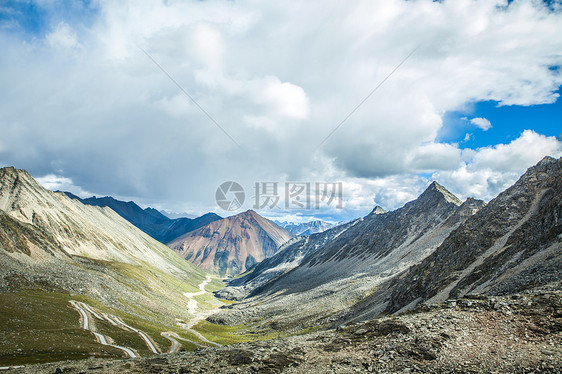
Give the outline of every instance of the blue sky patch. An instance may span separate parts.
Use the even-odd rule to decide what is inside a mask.
[[[84,0],[59,1],[45,4],[39,4],[33,1],[19,1],[9,0],[0,4],[0,30],[21,34],[27,37],[41,37],[59,23],[64,22],[74,26],[80,24],[88,24],[92,22],[98,11],[97,5],[90,1]]]
[[[443,119],[443,126],[439,132],[437,140],[441,142],[452,143],[458,143],[460,148],[476,148],[494,145],[500,143],[506,144],[518,138],[524,130],[531,129],[543,135],[562,138],[562,99],[558,98],[555,103],[529,106],[498,106],[497,101],[485,101],[472,104],[466,110],[447,112]],[[480,117],[485,118],[491,122],[491,128],[485,131],[470,123],[470,119]]]

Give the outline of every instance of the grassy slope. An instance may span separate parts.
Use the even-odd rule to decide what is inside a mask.
[[[118,349],[98,344],[91,333],[81,328],[79,312],[70,305],[69,300],[82,301],[100,311],[119,316],[128,324],[147,333],[153,340],[162,352],[167,352],[171,345],[169,340],[161,336],[161,332],[174,332],[183,338],[207,345],[195,335],[177,325],[175,318],[186,321],[191,317],[187,312],[187,298],[183,297],[183,292],[197,292],[199,283],[205,279],[205,273],[186,262],[177,265],[186,273],[174,276],[147,265],[141,266],[115,262],[89,259],[76,265],[86,275],[94,268],[104,268],[111,278],[130,290],[118,300],[125,308],[111,308],[93,297],[62,292],[51,292],[36,284],[34,289],[21,289],[15,292],[0,293],[0,366],[24,364],[86,358],[90,356],[123,357],[123,352]],[[141,357],[152,354],[136,333],[118,328],[105,321],[94,320],[97,331],[112,338],[116,344],[133,348]],[[233,327],[220,326],[202,322],[193,328],[210,340],[222,344],[227,344],[256,339],[251,335],[238,334],[243,326]],[[210,292],[196,297],[202,310],[214,308],[220,302]],[[144,295],[150,300],[150,304],[134,302],[133,294]],[[206,286],[207,291],[218,289],[224,285],[216,279]],[[195,350],[197,346],[180,340],[183,350]]]
[[[98,344],[90,333],[80,328],[78,312],[69,306],[70,295],[58,293],[48,293],[41,291],[28,290],[20,292],[0,294],[0,325],[4,327],[0,331],[0,365],[14,365],[28,363],[45,362],[68,359],[76,359],[85,358],[91,355],[113,357],[123,357],[119,350]]]
[[[147,333],[164,353],[172,346],[170,341],[159,334],[167,331],[174,332],[183,338],[207,345],[193,334],[172,323],[157,323],[117,309],[107,308],[97,301],[85,296],[39,290],[26,290],[12,293],[0,293],[0,331],[0,366],[3,366],[86,358],[90,356],[111,357],[124,357],[123,353],[117,349],[99,344],[91,333],[81,328],[79,312],[70,305],[69,300],[83,301],[98,310],[121,317],[124,322]],[[136,333],[118,328],[105,321],[93,319],[97,331],[112,338],[116,344],[132,348],[142,356],[152,355],[141,339]],[[195,329],[212,341],[225,344],[251,340],[253,336],[237,334],[238,327],[217,326],[203,321]],[[197,346],[180,340],[183,350],[195,350]]]
[[[101,268],[108,279],[108,284],[115,283],[124,287],[121,294],[114,294],[122,308],[110,308],[93,295],[72,295],[51,284],[26,283],[12,292],[0,292],[0,366],[85,358],[90,356],[123,357],[123,352],[118,349],[98,344],[91,333],[82,329],[80,325],[80,316],[77,310],[71,307],[69,300],[83,301],[98,310],[119,316],[128,324],[147,333],[164,353],[172,346],[169,340],[161,336],[161,332],[174,332],[184,338],[207,345],[195,335],[177,326],[175,318],[186,321],[192,318],[187,311],[187,299],[182,293],[199,291],[199,285],[205,278],[207,274],[172,253],[169,260],[183,272],[172,275],[148,264],[138,265],[82,258],[79,262],[69,262],[68,267],[74,269],[86,279],[98,276]],[[107,322],[95,320],[95,326],[99,332],[112,338],[116,344],[132,348],[142,356],[152,354],[136,333],[117,328]],[[210,293],[198,296],[201,308],[210,309],[220,304]],[[222,334],[204,333],[208,339],[214,341],[224,341],[222,329],[217,328]],[[207,285],[207,290],[214,290],[223,286],[222,282],[214,280]],[[182,349],[195,350],[197,346],[181,340]],[[55,288],[62,292],[52,292]],[[234,338],[228,341],[239,341]]]
[[[145,331],[164,349],[171,343],[159,335],[163,331],[173,331],[189,339],[198,340],[176,325],[177,320],[189,321],[193,316],[189,314],[188,300],[183,293],[197,293],[207,274],[182,258],[176,253],[139,230],[110,209],[86,206],[63,195],[51,192],[43,188],[25,170],[1,169],[0,192],[10,204],[4,204],[0,216],[0,252],[30,254],[31,245],[44,255],[62,254],[52,267],[48,261],[42,266],[35,266],[33,261],[9,260],[6,270],[11,271],[7,289],[14,292],[0,295],[5,319],[26,321],[28,330],[42,331],[49,326],[55,325],[50,331],[60,331],[68,328],[76,329],[78,312],[69,307],[70,294],[83,294],[72,299],[82,300],[95,307],[119,316],[132,325]],[[211,341],[232,342],[249,339],[235,334],[238,328],[215,326],[205,323],[196,325]],[[224,304],[210,293],[225,286],[220,280],[214,279],[206,287],[207,293],[195,297],[199,309],[207,311]],[[127,342],[142,354],[143,346],[132,340],[141,339],[134,334],[117,330],[106,322],[98,322],[99,329],[113,333],[116,342]],[[25,336],[19,343],[18,328],[7,326],[11,320],[6,320],[1,334],[10,334],[12,344],[2,344],[2,353],[9,352],[20,345],[29,342]],[[39,346],[31,346],[31,351],[42,349],[49,351],[51,339],[37,338]],[[9,306],[18,304],[18,296],[28,310],[24,313]],[[65,343],[82,347],[79,341],[75,343],[66,339]],[[92,335],[81,330],[82,337]],[[78,353],[88,351],[76,348]]]
[[[133,233],[137,229],[130,226],[131,233],[126,235],[140,235],[139,243],[148,248],[177,269],[167,272],[147,261],[134,264],[75,256],[60,262],[59,267],[51,269],[47,265],[34,273],[24,265],[22,270],[14,269],[10,277],[19,281],[10,283],[8,290],[13,292],[0,292],[0,366],[83,358],[93,355],[113,357],[123,357],[123,352],[118,349],[98,344],[91,333],[81,329],[78,311],[71,307],[69,300],[83,301],[99,310],[119,316],[128,324],[147,333],[164,353],[169,349],[171,342],[159,334],[169,330],[184,338],[205,344],[194,335],[178,326],[177,320],[187,321],[192,317],[188,312],[185,292],[198,292],[200,283],[204,281],[207,274],[186,261],[167,247],[142,233]],[[0,211],[0,217],[4,219],[0,228],[0,250],[29,254],[29,245],[52,252],[60,250],[60,246],[38,226],[22,223]],[[95,320],[98,331],[113,338],[116,344],[133,348],[141,355],[151,354],[144,343],[136,333],[119,329],[106,322]],[[248,336],[236,336],[236,328],[211,327],[205,325],[201,330],[209,340],[224,343],[248,340]],[[67,278],[67,282],[79,281],[94,284],[93,279],[102,280],[103,288],[97,292],[78,295],[69,288],[54,279]],[[222,303],[208,293],[197,297],[201,309],[211,309]],[[97,235],[89,235],[77,226],[72,228],[70,237],[80,240],[85,238],[98,239]],[[205,288],[209,292],[222,288],[224,284],[214,278]],[[108,238],[114,246],[126,253],[128,241],[114,241]],[[195,345],[180,341],[185,350],[196,349]],[[56,273],[57,277],[48,276],[50,272]]]
[[[200,321],[193,329],[197,331],[210,340],[223,345],[231,344],[254,340],[257,340],[257,337],[250,334],[244,334],[244,326],[229,326],[212,324],[206,321]]]

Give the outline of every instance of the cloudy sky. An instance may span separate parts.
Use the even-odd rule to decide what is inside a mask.
[[[393,0],[278,2],[242,1],[7,1],[0,1],[0,165],[27,169],[48,188],[69,190],[81,195],[110,195],[174,212],[233,214],[222,210],[215,204],[215,190],[224,181],[237,181],[246,191],[246,200],[239,210],[252,209],[256,198],[255,183],[278,183],[281,208],[261,209],[269,217],[317,216],[335,220],[365,215],[377,204],[392,210],[417,196],[435,179],[461,198],[472,196],[488,200],[513,183],[527,169],[546,155],[562,156],[562,104],[559,95],[562,82],[562,1],[499,1],[459,0],[438,2]],[[343,210],[324,200],[318,209],[285,209],[282,201],[285,182],[342,183]]]

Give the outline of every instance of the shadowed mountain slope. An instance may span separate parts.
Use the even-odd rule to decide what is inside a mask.
[[[330,235],[336,228],[309,238],[314,241],[318,239],[319,247],[306,253],[296,266],[252,290],[251,296],[229,309],[212,317],[214,321],[226,323],[255,323],[265,329],[270,328],[261,321],[273,323],[279,328],[301,328],[307,325],[332,321],[338,313],[343,313],[385,282],[431,254],[453,230],[484,205],[481,201],[469,199],[463,203],[443,187],[434,181],[417,199],[394,211],[385,212],[375,208],[371,214],[354,222],[336,235]],[[241,285],[236,280],[220,294],[231,291],[233,297],[239,297],[246,286],[252,287],[252,275],[248,274]],[[296,258],[302,244],[295,242],[277,254]],[[259,273],[267,274],[268,269],[263,269]],[[321,240],[323,233],[325,241]]]
[[[393,290],[387,310],[393,312],[410,308],[421,302],[435,303],[469,294],[487,294],[496,295],[513,293],[562,279],[562,159],[547,157],[535,166],[530,168],[515,184],[490,202],[487,206],[453,232],[433,254],[401,276]]]
[[[234,300],[239,300],[251,294],[259,293],[263,287],[273,280],[285,274],[299,265],[303,259],[335,238],[350,227],[355,224],[363,220],[359,219],[353,221],[310,236],[293,238],[283,245],[276,254],[271,257],[265,259],[254,267],[251,272],[249,272],[244,275],[229,282],[228,286],[216,292],[217,296],[223,299]]]

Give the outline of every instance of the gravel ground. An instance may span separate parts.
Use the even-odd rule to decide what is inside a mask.
[[[435,373],[526,373],[539,372],[562,373],[562,291],[546,291],[542,290],[505,297],[484,297],[450,300],[438,306],[423,306],[407,314],[383,318],[332,330],[274,340],[240,344],[215,348],[208,348],[193,352],[182,352],[137,359],[121,360],[92,359],[31,366],[9,371],[16,373],[244,373],[345,373],[361,372],[404,373],[428,372]]]

